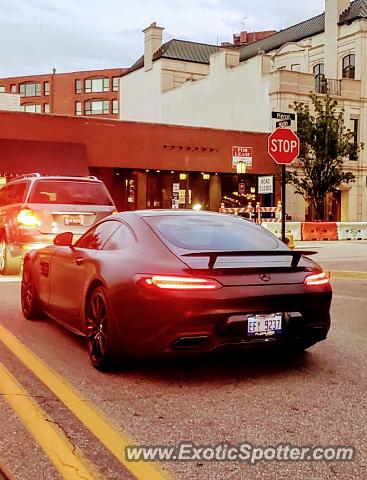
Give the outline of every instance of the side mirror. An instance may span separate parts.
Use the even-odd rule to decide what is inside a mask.
[[[55,236],[54,240],[53,241],[54,245],[59,246],[64,246],[72,248],[73,246],[73,234],[70,232],[64,232]]]

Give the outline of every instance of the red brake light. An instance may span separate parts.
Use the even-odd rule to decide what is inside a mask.
[[[33,211],[29,209],[23,209],[18,213],[17,218],[18,223],[22,225],[32,227],[41,225],[39,220]]]
[[[205,279],[193,277],[166,276],[162,275],[153,275],[140,278],[138,283],[143,286],[152,288],[156,288],[170,290],[215,290],[220,288],[223,286],[220,283],[212,279]]]
[[[328,275],[324,272],[321,273],[307,276],[304,281],[305,285],[310,286],[317,286],[329,284],[329,280]]]

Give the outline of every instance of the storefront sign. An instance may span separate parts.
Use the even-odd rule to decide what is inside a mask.
[[[180,187],[179,183],[173,183],[172,188],[172,209],[179,209],[179,197]]]
[[[258,177],[258,194],[272,194],[273,192],[273,176],[262,176]]]
[[[246,167],[251,168],[252,166],[253,155],[253,151],[252,147],[233,146],[232,149],[232,166],[235,167],[240,163],[243,163]]]

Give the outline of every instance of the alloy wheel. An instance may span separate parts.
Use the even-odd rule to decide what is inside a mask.
[[[24,312],[29,312],[32,308],[33,296],[33,292],[31,276],[30,271],[28,267],[25,267],[22,278],[21,291],[21,296],[22,308]]]
[[[107,347],[107,307],[105,299],[102,293],[96,289],[91,296],[89,302],[87,309],[86,322],[87,341],[89,352],[93,365],[100,366],[106,361]]]

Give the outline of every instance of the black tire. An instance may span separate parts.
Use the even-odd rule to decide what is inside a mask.
[[[111,368],[116,357],[114,342],[116,339],[116,335],[114,335],[113,320],[112,320],[106,291],[103,286],[96,286],[88,296],[85,313],[86,339],[89,357],[92,364],[97,370],[105,371]]]
[[[31,269],[29,262],[26,262],[23,269],[21,288],[21,305],[23,314],[26,319],[31,320],[40,319],[46,317],[40,303],[35,287],[32,277]]]
[[[22,259],[18,257],[13,257],[11,254],[10,248],[3,236],[0,240],[0,275],[19,275],[21,269],[22,263]]]

